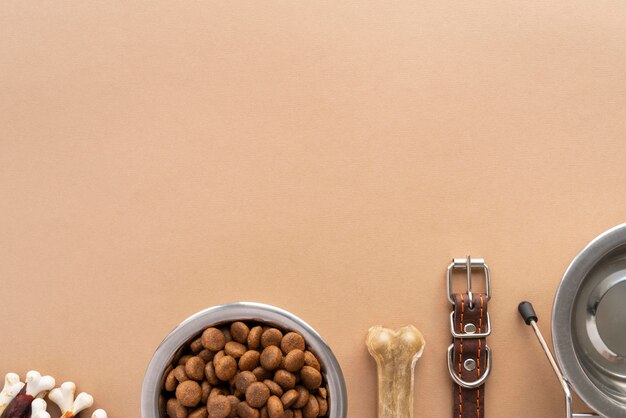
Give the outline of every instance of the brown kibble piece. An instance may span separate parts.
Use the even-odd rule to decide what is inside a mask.
[[[220,381],[215,372],[215,367],[213,362],[210,362],[206,364],[205,369],[205,375],[208,382],[212,385],[217,385],[221,382]]]
[[[320,396],[324,399],[327,399],[327,390],[325,387],[321,387],[317,389]]]
[[[295,389],[291,389],[284,393],[281,398],[281,402],[282,402],[285,409],[289,408],[295,403],[299,396],[299,393]]]
[[[223,381],[228,381],[236,375],[237,371],[237,362],[233,357],[226,355],[219,360],[215,367],[215,373],[218,378]]]
[[[223,349],[226,342],[226,339],[223,332],[216,328],[211,327],[206,329],[203,333],[201,338],[202,344],[205,348],[215,352]]]
[[[296,382],[296,376],[288,371],[282,369],[275,372],[274,381],[277,383],[285,390],[294,389]]]
[[[194,407],[200,403],[202,396],[202,390],[200,384],[192,380],[188,380],[179,384],[176,389],[176,397],[183,406],[188,407]]]
[[[195,354],[197,354],[204,349],[203,345],[202,344],[202,337],[198,338],[191,343],[190,346],[191,351]]]
[[[309,366],[305,366],[301,369],[300,374],[301,380],[304,385],[307,389],[312,390],[317,389],[321,385],[322,381],[322,377],[320,372],[316,369]]]
[[[186,408],[180,403],[178,399],[172,398],[167,401],[166,407],[167,415],[171,418],[187,418],[188,412]]]
[[[287,354],[284,359],[284,368],[291,372],[296,372],[300,370],[304,366],[305,358],[305,352],[299,349],[294,349]]]
[[[214,357],[215,353],[207,349],[204,349],[198,353],[198,357],[199,357],[206,363],[211,362]]]
[[[282,354],[280,349],[276,346],[272,345],[265,348],[260,356],[260,363],[263,368],[267,370],[274,370],[278,368],[281,364],[282,360]]]
[[[318,417],[319,413],[319,405],[316,397],[314,396],[310,396],[308,402],[302,410],[303,416],[303,418],[314,418]]]
[[[166,377],[164,387],[166,391],[173,392],[178,384],[179,383],[175,375],[174,370],[171,370]]]
[[[206,364],[200,357],[194,356],[187,360],[185,367],[185,372],[187,376],[191,379],[199,381],[205,377],[205,369]]]
[[[187,380],[189,380],[189,378],[186,374],[185,369],[183,365],[178,365],[173,371],[175,378],[181,383]]]
[[[283,418],[284,413],[284,409],[283,404],[280,399],[276,396],[272,396],[268,399],[267,404],[269,418]]]
[[[328,401],[319,396],[316,396],[318,402],[319,408],[319,416],[323,416],[322,417],[326,415],[328,410]]]
[[[292,416],[295,418],[302,418],[302,411],[299,409],[295,409],[297,410],[293,410],[294,415]]]
[[[275,328],[269,328],[262,333],[261,340],[261,346],[264,348],[271,346],[275,346],[280,347],[281,342],[283,335],[281,331]]]
[[[248,326],[244,323],[239,321],[231,324],[230,329],[230,333],[234,341],[239,343],[246,344],[247,340],[250,330]]]
[[[229,327],[225,327],[221,329],[220,329],[224,335],[225,339],[225,343],[227,343],[233,340],[231,335]]]
[[[188,415],[188,418],[207,418],[208,416],[208,412],[206,407],[201,407],[196,409]]]
[[[257,381],[256,376],[252,372],[248,371],[244,371],[237,374],[234,379],[235,388],[242,393],[245,393],[249,385]]]
[[[269,418],[269,415],[267,410],[267,406],[264,406],[260,411],[260,418]]]
[[[250,349],[256,349],[260,347],[261,345],[261,339],[263,332],[263,330],[261,326],[254,326],[250,331],[248,335],[247,342],[249,350]]]
[[[181,357],[180,357],[178,361],[178,365],[185,365],[188,359],[191,358],[191,355],[185,355]]]
[[[305,350],[305,343],[304,339],[300,334],[293,332],[288,332],[283,338],[280,345],[281,349],[285,355],[293,350],[297,349],[303,351]]]
[[[264,369],[263,367],[259,366],[260,367],[256,367],[252,372],[256,376],[258,381],[262,381],[266,379],[271,379],[272,377],[272,372]]]
[[[294,414],[292,410],[285,410],[283,416],[283,418],[293,418],[294,416]]]
[[[305,351],[305,365],[312,367],[318,370],[318,371],[322,369],[319,362],[315,356],[314,354],[309,351]]]
[[[247,402],[243,401],[244,402],[240,402],[237,406],[237,412],[240,418],[259,418],[260,414],[259,410],[256,409],[247,404]]]
[[[262,382],[269,388],[269,389],[272,395],[281,396],[283,395],[283,390],[280,385],[279,385],[275,382],[273,380],[267,379]]]
[[[229,418],[236,418],[237,416],[237,406],[240,402],[240,401],[237,397],[232,395],[228,395],[227,397],[231,404],[231,411],[229,415]]]
[[[255,382],[250,384],[247,388],[245,392],[245,397],[247,402],[251,407],[256,408],[260,408],[265,405],[267,401],[270,396],[270,390],[264,383],[260,382]]]
[[[258,351],[250,350],[242,355],[239,360],[239,368],[243,371],[252,370],[259,366],[260,362],[260,354]]]
[[[300,385],[299,385],[295,387],[295,389],[299,395],[297,400],[296,401],[293,406],[294,409],[300,409],[304,407],[308,402],[309,396],[311,396],[309,391],[304,387]]]
[[[243,354],[247,351],[246,347],[242,344],[238,342],[234,341],[229,341],[231,342],[226,343],[225,348],[224,350],[226,354],[231,356],[236,359],[238,359],[243,356]]]
[[[230,415],[231,411],[231,402],[226,396],[222,395],[218,395],[213,397],[209,398],[208,402],[207,407],[209,418],[226,418]]]
[[[211,385],[206,380],[201,383],[202,396],[201,401],[202,404],[206,404],[210,393],[212,389]]]
[[[220,350],[219,352],[215,353],[213,360],[214,365],[218,365],[217,364],[221,358],[222,358],[226,355],[224,350]]]

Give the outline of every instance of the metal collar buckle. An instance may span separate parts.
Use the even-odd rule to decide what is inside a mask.
[[[483,258],[471,258],[469,255],[465,258],[454,258],[447,269],[447,293],[449,302],[454,305],[455,302],[452,295],[452,278],[454,270],[467,270],[467,291],[470,303],[470,308],[473,308],[472,279],[472,269],[482,269],[485,276],[485,289],[487,300],[491,299],[490,278],[490,271]]]
[[[487,313],[486,318],[486,332],[478,333],[474,331],[468,331],[460,333],[456,332],[454,324],[454,310],[450,316],[450,325],[451,333],[454,338],[465,338],[472,339],[481,338],[485,338],[491,334],[491,326],[489,313]]]

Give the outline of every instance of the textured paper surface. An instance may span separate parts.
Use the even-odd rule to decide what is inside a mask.
[[[418,417],[449,417],[452,397],[445,356],[450,339],[444,273],[450,257],[485,256],[493,271],[492,323],[493,372],[488,383],[486,413],[491,417],[553,417],[562,414],[562,394],[538,345],[515,311],[518,301],[532,299],[547,334],[553,294],[568,263],[587,242],[602,231],[626,220],[626,3],[619,1],[443,1],[375,2],[59,2],[4,1],[0,6],[0,305],[3,313],[0,373],[38,369],[62,380],[73,379],[115,417],[139,416],[139,395],[145,368],[157,344],[179,321],[208,306],[238,300],[266,302],[288,309],[314,326],[335,350],[348,382],[350,417],[375,418],[375,366],[363,342],[369,326],[416,324],[428,341],[417,368],[415,401]]]

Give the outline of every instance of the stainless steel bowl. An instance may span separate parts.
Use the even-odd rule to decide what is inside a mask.
[[[577,255],[565,273],[557,292],[553,308],[552,329],[555,352],[564,374],[583,401],[600,414],[608,418],[626,417],[626,224],[622,224],[598,236]]]
[[[186,344],[197,337],[206,327],[218,325],[238,320],[249,321],[257,321],[273,325],[283,329],[296,331],[302,334],[311,351],[316,355],[322,366],[322,372],[328,385],[329,393],[329,418],[347,418],[347,395],[344,378],[338,362],[332,351],[323,339],[313,328],[296,316],[286,311],[273,306],[258,303],[240,302],[211,307],[190,317],[177,326],[161,343],[154,354],[149,364],[144,380],[142,390],[141,408],[142,418],[161,418],[166,416],[160,409],[159,400],[165,377],[165,371]]]

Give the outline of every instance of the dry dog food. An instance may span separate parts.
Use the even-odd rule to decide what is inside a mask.
[[[183,348],[182,355],[167,371],[163,389],[166,413],[171,418],[306,418],[327,417],[329,408],[327,390],[320,363],[314,354],[308,350],[304,338],[296,332],[286,332],[277,328],[255,323],[245,323],[239,321],[217,327],[208,327],[199,337]]]

